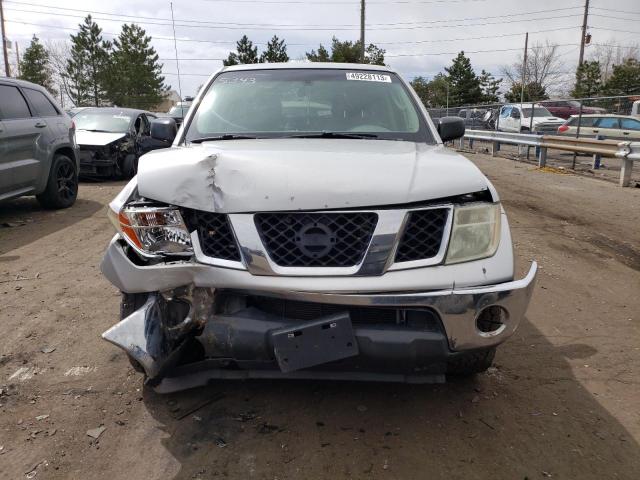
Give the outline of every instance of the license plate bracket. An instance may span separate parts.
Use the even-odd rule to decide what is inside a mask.
[[[298,324],[292,327],[281,328],[271,332],[271,338],[275,356],[281,371],[290,372],[353,356],[358,355],[358,348],[353,331],[350,317],[348,312],[344,312],[327,316],[311,321]]]

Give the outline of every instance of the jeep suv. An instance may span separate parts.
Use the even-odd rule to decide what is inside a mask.
[[[42,206],[46,208],[68,208],[75,202],[78,190],[78,173],[79,167],[74,125],[69,116],[60,108],[43,87],[29,82],[6,78],[0,78],[0,201],[25,195],[35,195]]]
[[[303,378],[442,383],[448,375],[470,375],[490,367],[497,346],[514,333],[528,305],[536,274],[535,261],[523,279],[514,280],[514,257],[507,218],[492,183],[471,162],[442,144],[464,134],[463,119],[445,116],[434,125],[414,91],[398,74],[384,66],[310,63],[306,64],[262,64],[225,67],[214,75],[195,100],[172,147],[147,154],[140,158],[138,174],[109,205],[108,213],[117,231],[101,264],[103,275],[122,292],[121,319],[102,336],[125,351],[133,364],[159,392],[169,392],[228,378]],[[176,135],[152,124],[152,136]]]

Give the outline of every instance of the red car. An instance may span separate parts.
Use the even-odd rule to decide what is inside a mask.
[[[551,100],[549,101],[538,102],[550,111],[554,116],[566,119],[573,115],[580,115],[580,102],[573,100]],[[600,114],[607,113],[606,109],[598,107],[582,106],[582,114]]]

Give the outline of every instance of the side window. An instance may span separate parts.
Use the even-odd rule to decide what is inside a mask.
[[[0,119],[22,119],[31,117],[30,111],[25,99],[16,87],[7,85],[0,85]]]
[[[142,127],[142,134],[148,136],[150,135],[150,121],[146,114],[141,116],[143,122]]]
[[[44,117],[55,116],[59,115],[59,111],[52,103],[42,92],[28,88],[23,88],[23,90],[28,99],[35,110],[36,115]]]
[[[503,107],[502,111],[501,109],[500,117],[502,118],[506,118],[510,116],[510,114],[512,107]]]
[[[594,126],[601,128],[610,128],[615,129],[619,128],[618,118],[606,117],[601,117],[597,119],[597,120],[594,124]]]
[[[517,119],[521,118],[520,117],[520,113],[519,109],[515,108],[512,108],[511,111],[511,117]]]
[[[582,117],[580,123],[581,128],[587,127],[591,127],[594,125],[594,121],[597,120],[597,117]],[[577,126],[578,124],[579,117],[572,117],[571,121],[570,121],[569,125],[573,126]]]
[[[640,121],[634,119],[626,118],[621,118],[620,121],[621,128],[625,130],[631,130],[640,131]]]

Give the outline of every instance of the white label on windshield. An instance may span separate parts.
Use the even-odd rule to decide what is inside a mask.
[[[347,72],[346,75],[347,80],[351,80],[368,81],[377,82],[392,83],[390,75],[377,74],[373,73],[353,72]]]

